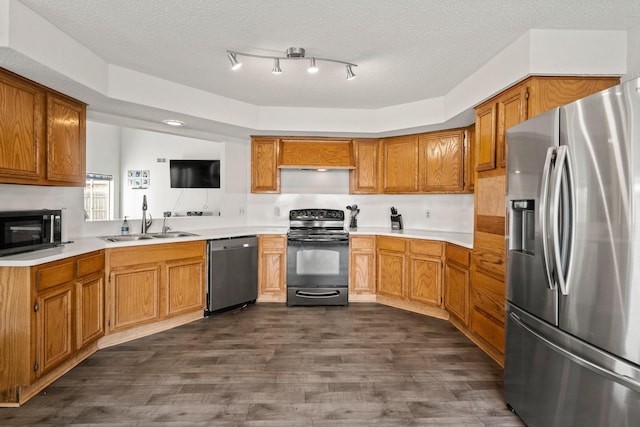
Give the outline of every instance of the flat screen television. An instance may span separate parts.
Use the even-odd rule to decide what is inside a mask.
[[[170,188],[220,188],[220,160],[170,160]]]

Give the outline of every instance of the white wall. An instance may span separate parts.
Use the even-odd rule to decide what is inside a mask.
[[[627,59],[627,74],[623,76],[622,81],[625,81],[640,77],[640,26],[639,26],[627,32],[628,41],[627,48],[628,52]]]
[[[473,195],[349,195],[348,171],[336,171],[320,172],[308,170],[302,171],[283,171],[281,177],[281,194],[248,194],[248,224],[272,225],[284,227],[288,226],[288,212],[292,209],[315,208],[343,209],[347,219],[349,212],[345,209],[347,205],[357,204],[360,211],[358,218],[358,227],[383,227],[390,228],[390,207],[395,206],[403,217],[404,228],[409,229],[436,230],[473,233]],[[426,210],[430,211],[430,218],[426,219]],[[281,215],[275,215],[277,209]]]
[[[113,211],[115,216],[112,219],[120,218],[120,188],[121,184],[120,175],[120,127],[87,121],[86,127],[87,131],[86,148],[86,172],[96,173],[110,175],[114,178],[112,189],[113,193]]]

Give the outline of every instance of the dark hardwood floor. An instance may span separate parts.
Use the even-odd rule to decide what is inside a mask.
[[[283,304],[259,304],[213,316],[171,330],[102,350],[93,355],[20,408],[0,409],[0,425],[59,426],[63,425],[172,426],[338,427],[353,426],[522,426],[521,420],[505,408],[502,391],[502,369],[448,322],[381,305],[353,303],[348,307],[287,307]]]

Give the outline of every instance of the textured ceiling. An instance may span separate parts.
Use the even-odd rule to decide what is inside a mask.
[[[110,63],[256,105],[371,109],[407,103],[444,95],[529,29],[560,29],[615,30],[634,28],[640,25],[640,1],[636,0],[400,0],[215,0],[20,0],[27,6]],[[272,75],[272,61],[242,58],[244,66],[237,72],[232,71],[225,53],[227,49],[257,54],[281,55],[291,46],[306,48],[307,56],[328,57],[356,63],[356,80],[346,81],[344,66],[322,62],[319,74],[307,74],[305,61],[282,63],[283,75]]]

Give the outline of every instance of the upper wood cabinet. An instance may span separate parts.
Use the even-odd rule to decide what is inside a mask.
[[[9,183],[35,183],[41,179],[44,167],[44,138],[46,103],[46,92],[40,87],[11,74],[0,70],[0,182]]]
[[[85,131],[86,113],[86,105],[7,71],[0,69],[0,149],[0,183],[47,185],[84,186],[86,181],[85,154],[86,135]]]
[[[537,77],[528,78],[522,82],[511,87],[476,107],[476,147],[475,151],[476,159],[476,171],[481,172],[505,167],[507,160],[506,130],[523,121],[556,107],[561,106],[619,83],[619,79],[612,77]]]
[[[464,173],[465,147],[465,133],[462,129],[448,132],[436,132],[424,134],[419,136],[420,168],[420,190],[426,192],[461,192],[465,190]]]
[[[300,138],[293,139],[281,138],[280,142],[278,168],[334,168],[349,169],[354,167],[354,164],[351,140],[347,139],[323,139],[319,138],[299,139]]]
[[[375,194],[380,192],[379,187],[378,171],[379,157],[379,139],[355,139],[353,142],[353,148],[355,167],[350,173],[350,194]]]
[[[277,165],[279,149],[279,140],[275,138],[252,137],[251,148],[251,193],[280,193],[280,174]]]
[[[411,193],[419,191],[419,172],[418,168],[419,162],[419,135],[407,135],[405,136],[392,137],[382,139],[380,143],[381,148],[379,172],[381,176],[381,191],[384,193]]]
[[[85,127],[86,121],[86,110],[85,106],[69,98],[50,93],[47,96],[47,180],[69,184],[75,184],[79,186],[84,186],[86,182],[86,131]]]

